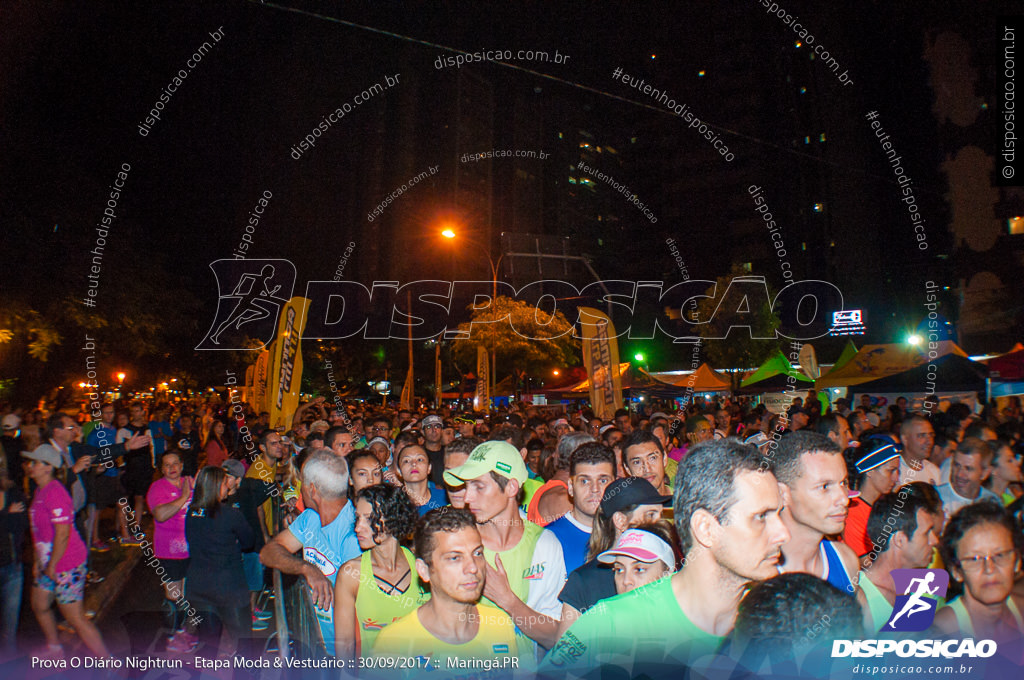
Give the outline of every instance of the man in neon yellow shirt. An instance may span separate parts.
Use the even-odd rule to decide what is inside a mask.
[[[686,559],[677,574],[598,603],[578,619],[553,648],[540,668],[541,675],[552,677],[600,677],[608,665],[624,670],[624,677],[657,676],[710,662],[725,636],[731,631],[743,596],[750,581],[776,576],[782,546],[790,536],[780,517],[782,502],[776,479],[754,447],[727,439],[700,443],[680,463],[674,495],[674,520]]]
[[[416,570],[420,580],[430,584],[431,596],[426,603],[383,629],[377,636],[369,661],[382,669],[382,674],[392,677],[396,670],[404,677],[418,677],[430,671],[432,677],[456,677],[492,671],[486,675],[508,675],[524,666],[512,620],[504,611],[480,603],[484,587],[487,565],[484,556],[484,549],[474,516],[467,510],[447,507],[432,510],[424,516],[415,536]],[[405,668],[390,662],[400,659],[409,660]]]

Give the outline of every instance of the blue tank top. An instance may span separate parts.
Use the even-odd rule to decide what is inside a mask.
[[[822,540],[820,549],[825,560],[827,572],[825,580],[838,589],[848,594],[853,595],[856,591],[836,548],[833,545],[831,541],[826,540]]]

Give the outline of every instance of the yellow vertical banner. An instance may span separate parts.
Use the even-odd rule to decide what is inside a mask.
[[[290,299],[282,310],[275,342],[276,349],[271,352],[272,359],[268,376],[270,387],[268,397],[271,428],[289,428],[292,417],[298,406],[303,365],[301,353],[301,337],[304,330],[309,299],[297,296]]]
[[[581,306],[578,310],[581,325],[582,349],[584,363],[590,382],[590,399],[594,414],[604,420],[611,418],[616,410],[623,407],[621,380],[616,333],[611,319],[605,314],[595,309]]]
[[[266,349],[261,351],[254,366],[254,376],[253,389],[250,399],[250,405],[257,414],[263,411],[267,410],[267,398],[269,378],[270,362],[271,351],[275,343],[271,343]]]
[[[437,340],[435,347],[435,395],[434,404],[435,408],[440,408],[442,400],[442,368],[440,356],[440,340]]]
[[[410,366],[408,370],[403,388],[401,392],[399,408],[404,409],[412,409],[414,381],[414,373],[413,366]]]
[[[482,346],[478,346],[477,356],[476,375],[477,380],[474,398],[474,410],[481,410],[490,411],[490,402],[489,385],[490,375],[489,356],[487,350]]]
[[[255,374],[255,364],[250,364],[246,370],[244,384],[242,388],[240,401],[251,404],[251,400],[253,399]]]

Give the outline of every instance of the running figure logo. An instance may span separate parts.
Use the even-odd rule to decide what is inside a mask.
[[[896,597],[891,617],[881,630],[888,631],[918,632],[926,630],[933,622],[939,599],[945,596],[948,587],[949,575],[944,569],[898,569],[891,572],[897,591],[904,593]]]
[[[273,339],[281,309],[291,297],[296,279],[296,269],[289,260],[247,260],[223,259],[211,263],[210,267],[216,276],[219,294],[218,308],[214,321],[206,336],[196,349],[217,350],[245,350],[248,338],[256,339],[265,345]]]

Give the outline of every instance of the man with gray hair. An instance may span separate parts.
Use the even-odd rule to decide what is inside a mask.
[[[782,500],[777,480],[755,448],[727,439],[700,443],[680,463],[674,495],[674,520],[684,557],[682,568],[673,575],[599,603],[584,614],[568,629],[545,659],[539,670],[540,677],[585,677],[594,668],[618,667],[626,677],[678,675],[679,669],[715,653],[735,622],[739,604],[751,582],[776,577],[782,546],[790,536],[781,518]]]
[[[312,591],[312,599],[328,653],[334,656],[334,616],[332,600],[337,573],[344,563],[359,556],[361,552],[357,537],[354,532],[355,514],[353,506],[347,499],[349,472],[346,460],[326,450],[311,453],[301,468],[301,496],[306,508],[288,527],[277,534],[260,552],[260,560],[267,567],[277,569],[283,573],[303,576]]]

